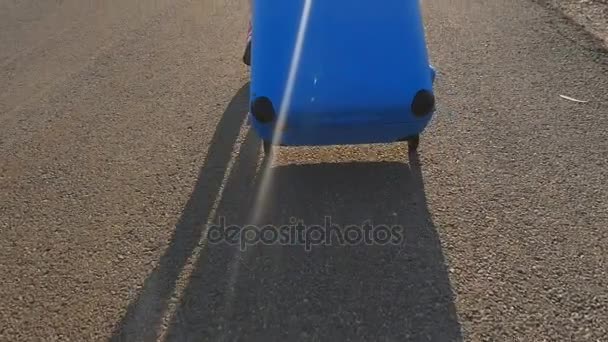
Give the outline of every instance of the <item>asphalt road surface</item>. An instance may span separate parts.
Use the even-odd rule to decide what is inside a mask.
[[[312,246],[312,250],[283,244],[249,246],[244,252],[236,245],[216,244],[206,238],[205,225],[225,219],[232,225],[250,223],[263,169],[259,142],[245,124],[248,70],[240,61],[246,32],[247,4],[239,0],[107,0],[20,1],[0,0],[0,339],[4,341],[218,341],[358,341],[608,341],[608,121],[608,54],[599,50],[597,42],[557,14],[532,1],[432,0],[423,2],[431,60],[437,68],[438,113],[422,140],[418,158],[408,159],[403,145],[279,149],[258,222],[289,225],[291,218],[303,219],[305,225],[322,224],[327,215],[339,227],[367,222],[401,226],[404,234],[398,244]],[[561,94],[588,102],[578,103],[563,98]]]

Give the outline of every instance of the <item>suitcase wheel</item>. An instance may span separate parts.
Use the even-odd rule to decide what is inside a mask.
[[[270,141],[264,140],[263,141],[263,150],[266,156],[269,156],[272,152],[272,143]]]
[[[419,135],[417,135],[413,137],[408,139],[407,141],[408,145],[408,151],[411,153],[416,152],[419,145],[419,141],[420,139]]]

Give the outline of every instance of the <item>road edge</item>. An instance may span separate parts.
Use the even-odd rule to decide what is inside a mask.
[[[563,22],[569,24],[569,26],[574,27],[588,38],[586,44],[590,48],[598,52],[608,53],[608,19],[605,25],[601,17],[601,11],[608,13],[608,1],[606,4],[590,1],[582,1],[576,2],[573,0],[530,0],[555,12]],[[604,24],[606,28],[603,30]]]

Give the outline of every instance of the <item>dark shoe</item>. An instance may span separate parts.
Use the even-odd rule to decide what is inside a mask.
[[[251,66],[251,42],[250,40],[247,44],[243,57],[243,61],[247,66]]]

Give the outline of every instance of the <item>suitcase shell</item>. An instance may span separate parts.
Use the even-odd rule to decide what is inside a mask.
[[[385,0],[378,2],[367,0],[254,0],[252,6],[253,33],[252,37],[250,119],[257,134],[266,142],[274,139],[274,144],[291,146],[306,145],[331,145],[381,143],[400,141],[421,134],[429,123],[435,110],[433,90],[435,71],[429,64],[422,16],[418,0]],[[424,115],[415,115],[413,105],[420,105],[420,91],[424,91],[422,102],[426,108]]]

